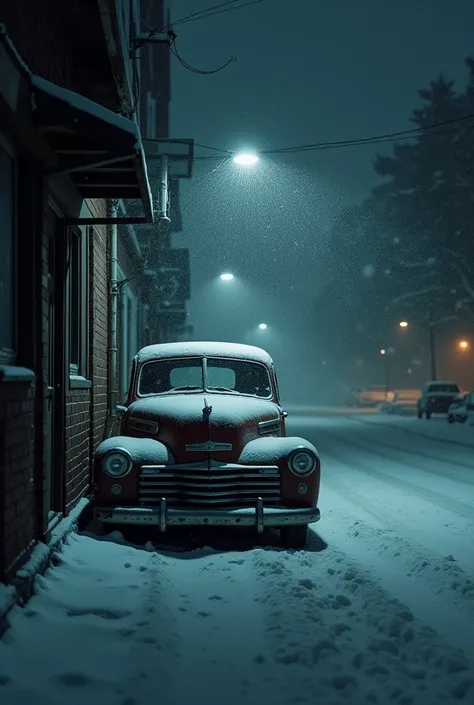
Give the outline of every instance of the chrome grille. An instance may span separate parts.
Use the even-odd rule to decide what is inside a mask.
[[[265,506],[280,505],[280,474],[277,466],[264,466],[212,463],[210,469],[205,462],[169,466],[159,465],[141,466],[139,481],[139,501],[141,506],[152,506],[160,503],[163,496],[171,506],[223,506],[242,507],[256,504],[257,498],[261,497]]]

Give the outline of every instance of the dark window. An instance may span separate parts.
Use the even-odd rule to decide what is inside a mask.
[[[69,314],[70,336],[70,359],[71,371],[78,375],[81,365],[81,283],[81,250],[80,233],[71,230],[70,247],[69,280]]]
[[[15,294],[15,161],[12,154],[7,150],[7,146],[0,137],[0,299],[1,303],[0,310],[0,362],[9,362],[13,361],[15,346],[15,309],[16,305]]]
[[[86,377],[88,372],[87,356],[88,352],[89,297],[88,266],[88,248],[89,234],[86,229],[74,230],[70,229],[69,234],[68,299],[69,348],[70,374],[79,375]]]

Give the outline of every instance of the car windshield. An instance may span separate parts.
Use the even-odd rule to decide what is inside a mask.
[[[429,392],[438,393],[459,393],[459,387],[455,384],[443,383],[438,384],[434,384],[429,386]]]
[[[197,357],[156,360],[145,363],[140,371],[138,385],[138,395],[142,396],[183,392],[210,391],[254,396],[264,398],[270,398],[272,394],[271,384],[267,368],[261,363],[237,359],[221,358],[207,358],[207,363],[205,367],[203,359]]]

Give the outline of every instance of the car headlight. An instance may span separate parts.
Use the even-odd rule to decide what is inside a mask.
[[[317,460],[313,453],[306,449],[297,449],[288,457],[288,464],[291,471],[298,476],[303,476],[311,474],[316,469]]]
[[[118,478],[123,477],[129,473],[132,468],[133,462],[130,453],[124,449],[116,449],[118,450],[109,451],[104,457],[102,461],[102,468],[110,477]]]

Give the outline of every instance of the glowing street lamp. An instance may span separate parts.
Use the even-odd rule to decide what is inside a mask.
[[[387,350],[384,348],[383,348],[380,350],[380,354],[383,356],[387,354]]]
[[[262,322],[262,323],[259,324],[258,328],[261,330],[266,330],[268,328],[267,324]]]
[[[229,272],[225,272],[220,275],[220,279],[223,281],[231,281],[234,279],[234,275],[233,274]]]
[[[237,153],[233,158],[233,162],[240,166],[251,167],[258,163],[259,159],[258,155],[254,153],[248,152]]]
[[[399,327],[403,328],[407,328],[409,325],[407,321],[404,320],[399,322]]]
[[[460,351],[465,352],[469,351],[470,347],[470,342],[466,339],[461,339],[460,341],[459,339],[457,346]]]

